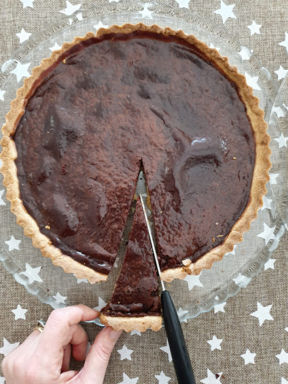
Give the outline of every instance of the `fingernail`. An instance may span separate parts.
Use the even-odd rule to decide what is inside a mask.
[[[107,327],[109,331],[108,336],[109,334],[110,339],[114,341],[115,341],[116,339],[117,341],[120,336],[122,332],[123,331],[117,331],[111,328],[112,327]]]

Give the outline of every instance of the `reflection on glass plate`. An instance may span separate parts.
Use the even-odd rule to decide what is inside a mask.
[[[253,87],[255,95],[259,97],[261,105],[265,112],[266,121],[269,122],[269,132],[272,138],[271,143],[273,168],[267,194],[264,199],[264,205],[250,229],[245,235],[243,242],[235,247],[233,251],[225,256],[222,261],[215,263],[211,270],[205,270],[198,276],[188,276],[184,281],[174,281],[169,286],[179,310],[179,315],[183,321],[198,315],[225,301],[228,297],[236,294],[242,287],[246,287],[253,277],[262,269],[265,262],[276,248],[285,230],[283,222],[287,222],[287,207],[286,184],[282,182],[287,179],[288,106],[283,96],[287,90],[287,81],[283,84],[273,106],[275,87],[271,80],[270,72],[261,67],[255,59],[242,61],[240,53],[240,45],[235,42],[229,42],[203,24],[196,22],[187,23],[180,19],[154,14],[153,19],[144,19],[138,14],[112,14],[106,13],[100,21],[105,25],[142,22],[184,30],[187,33],[192,33],[211,47],[217,47],[222,55],[228,57],[231,64],[236,66],[246,77],[248,84]],[[94,285],[88,284],[86,280],[80,280],[63,272],[61,268],[53,266],[50,259],[45,259],[32,245],[31,240],[25,237],[22,230],[16,223],[15,217],[11,213],[3,192],[0,196],[0,207],[1,221],[0,236],[1,240],[0,259],[7,270],[12,273],[17,282],[24,285],[27,290],[41,300],[55,308],[61,306],[80,302],[101,309],[110,298],[113,287],[113,282],[120,268],[115,267],[107,282]],[[5,91],[5,100],[1,104],[0,115],[3,123],[5,114],[9,109],[9,103],[15,96],[16,89],[22,84],[22,79],[44,58],[50,55],[52,50],[66,41],[71,41],[76,36],[81,36],[90,31],[95,31],[100,17],[94,17],[66,27],[55,27],[51,35],[38,35],[35,40],[31,39],[9,60],[1,65],[0,88]]]

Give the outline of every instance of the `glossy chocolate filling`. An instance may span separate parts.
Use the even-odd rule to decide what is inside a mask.
[[[110,302],[102,311],[105,315],[112,316],[135,316],[160,315],[161,311],[161,304],[160,300],[158,279],[156,269],[144,216],[140,200],[138,200],[136,207],[133,224],[126,252],[120,273],[116,283],[114,291]]]
[[[107,35],[100,39],[92,38],[67,51],[56,64],[48,70],[27,103],[26,109],[14,135],[18,156],[16,161],[22,199],[25,207],[38,224],[41,231],[65,254],[103,274],[108,274],[116,257],[135,187],[141,159],[144,166],[151,198],[160,263],[163,270],[180,266],[185,257],[195,261],[207,252],[222,243],[248,204],[255,157],[255,144],[250,122],[236,88],[204,55],[181,39],[140,32],[125,35]]]

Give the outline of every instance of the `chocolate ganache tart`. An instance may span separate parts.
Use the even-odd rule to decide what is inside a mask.
[[[135,190],[140,167],[144,169],[153,219],[158,255],[163,279],[167,281],[198,273],[220,259],[239,242],[261,206],[270,167],[269,137],[267,133],[262,110],[243,76],[230,66],[227,59],[192,36],[179,31],[152,26],[126,24],[105,29],[101,28],[96,35],[89,33],[84,37],[65,44],[49,58],[43,60],[18,91],[2,129],[2,172],[12,210],[27,236],[31,237],[35,247],[68,273],[73,273],[79,278],[87,278],[91,283],[106,280],[116,258]],[[151,260],[150,286],[139,278],[139,287],[134,286],[132,269],[142,268],[141,263],[134,262],[130,252],[139,259],[141,252],[129,248],[131,244],[137,244],[149,253],[140,214],[135,214],[136,225],[142,229],[132,229],[124,264],[119,278],[126,273],[128,287],[138,290],[140,298],[147,287],[154,292],[156,274]],[[149,313],[158,317],[160,310],[152,299],[153,311],[144,302],[137,317]],[[109,316],[119,317],[121,301],[117,311],[105,308]],[[124,304],[122,314],[126,318],[133,315]]]

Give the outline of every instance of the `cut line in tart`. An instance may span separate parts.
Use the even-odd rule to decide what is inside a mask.
[[[106,280],[115,260],[135,190],[141,160],[144,166],[154,220],[158,255],[163,279],[167,281],[198,273],[220,259],[241,240],[261,206],[270,167],[269,137],[267,133],[262,110],[243,76],[230,66],[227,59],[192,36],[179,31],[153,26],[127,24],[99,30],[96,36],[92,32],[65,45],[37,67],[19,90],[6,119],[1,140],[4,182],[12,210],[27,236],[31,237],[34,246],[67,272],[94,282]]]
[[[156,332],[162,327],[161,304],[159,293],[159,281],[145,220],[140,200],[138,199],[128,243],[121,270],[115,285],[111,300],[101,312],[100,317],[101,322],[114,328],[128,332],[135,330],[143,332],[150,328]]]

